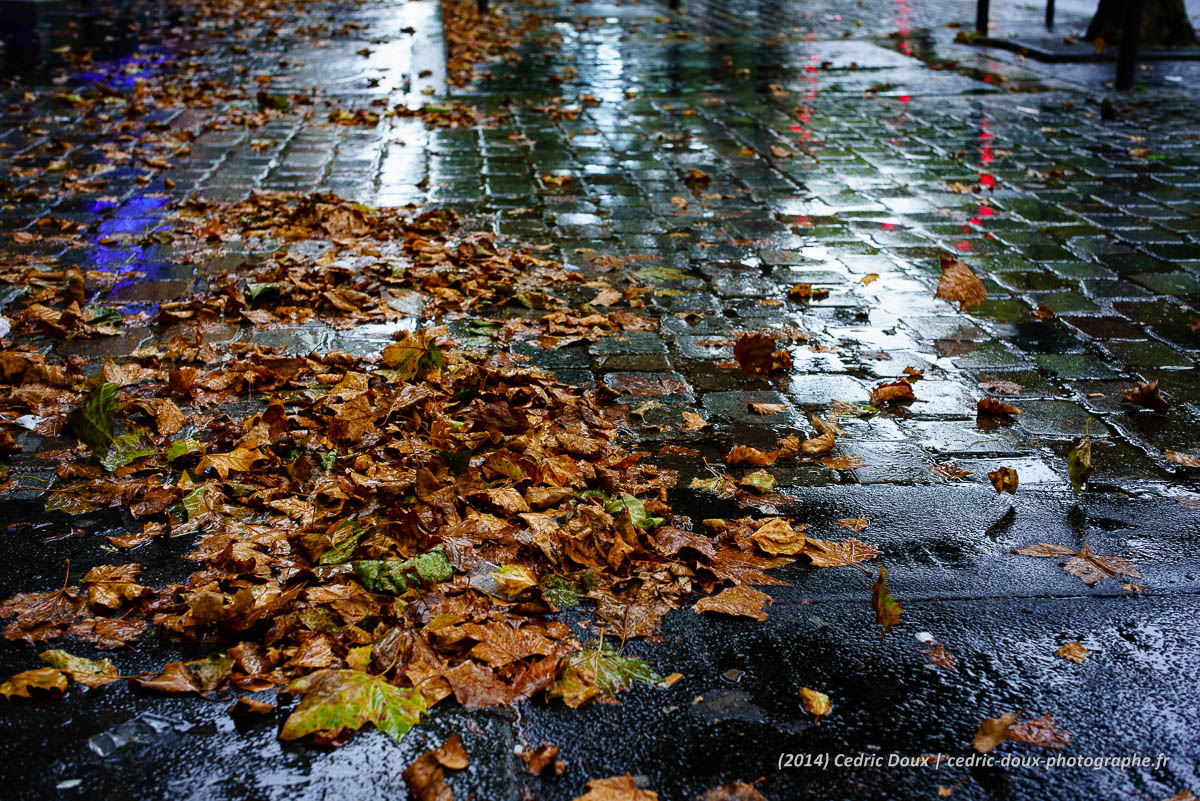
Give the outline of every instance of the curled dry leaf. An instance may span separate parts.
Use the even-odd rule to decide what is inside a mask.
[[[785,412],[788,408],[786,404],[774,403],[768,403],[752,402],[747,405],[752,412],[759,415],[773,415]]]
[[[915,398],[911,384],[905,379],[899,379],[892,382],[883,383],[875,387],[871,392],[869,398],[870,404],[874,406],[882,406],[915,401]]]
[[[559,747],[552,743],[544,743],[536,748],[523,750],[520,755],[524,765],[524,770],[528,773],[535,776],[541,776],[548,771],[555,776],[561,776],[567,764],[557,758],[560,751]]]
[[[0,694],[9,699],[14,697],[27,698],[35,697],[30,693],[43,693],[53,695],[60,695],[65,692],[69,684],[67,676],[64,672],[52,667],[46,667],[29,670],[16,674],[0,684]]]
[[[896,602],[888,589],[886,584],[887,570],[882,565],[872,588],[872,606],[876,613],[877,623],[887,631],[893,626],[899,623],[902,607]]]
[[[1017,471],[1006,466],[1001,466],[996,470],[988,473],[988,477],[992,484],[998,494],[1006,492],[1014,495],[1018,486],[1019,479]]]
[[[1063,659],[1075,662],[1081,664],[1089,657],[1090,653],[1086,647],[1079,641],[1069,641],[1064,643],[1055,651],[1055,655]]]
[[[1093,471],[1092,452],[1092,442],[1089,436],[1084,436],[1068,454],[1068,473],[1073,492],[1077,495],[1082,491]]]
[[[700,599],[692,608],[698,614],[704,612],[714,612],[739,617],[747,617],[760,621],[768,618],[764,607],[773,603],[773,599],[767,594],[746,585],[740,585],[724,589],[716,595]]]
[[[573,801],[658,801],[658,794],[652,791],[648,791],[638,788],[630,774],[603,779],[593,779],[588,782],[588,792],[581,796],[576,797]]]
[[[1171,406],[1162,396],[1159,390],[1159,379],[1146,383],[1139,382],[1136,387],[1123,390],[1122,395],[1123,402],[1134,404],[1158,413],[1166,413]]]
[[[938,641],[934,641],[930,648],[922,650],[931,663],[950,670],[956,670],[956,659],[946,651],[943,644]]]
[[[800,439],[793,434],[778,441],[776,450],[770,451],[765,451],[749,446],[734,446],[726,457],[726,464],[730,466],[746,465],[751,466],[767,466],[772,465],[781,458],[792,458],[799,452],[801,444]]]
[[[946,463],[929,466],[928,470],[933,474],[948,480],[952,480],[964,478],[971,475],[972,471],[963,468],[953,463]]]
[[[777,349],[775,339],[762,333],[751,333],[740,336],[734,346],[734,355],[738,364],[744,372],[754,374],[764,374],[789,370],[792,366],[791,356],[787,351]]]
[[[977,401],[977,411],[982,414],[994,416],[1019,415],[1023,412],[1019,408],[990,396]]]
[[[942,272],[935,297],[958,303],[960,311],[983,304],[988,294],[983,284],[967,265],[956,259],[944,256],[940,259]]]
[[[804,710],[818,718],[831,712],[831,703],[828,695],[822,692],[811,689],[803,686],[799,691],[801,701],[801,705]]]
[[[1009,729],[1018,720],[1019,712],[1007,712],[996,718],[986,718],[982,720],[978,730],[971,743],[979,753],[988,753],[1009,738]]]
[[[829,432],[803,441],[800,448],[803,454],[810,457],[819,456],[829,452],[835,447],[836,438],[833,432]]]

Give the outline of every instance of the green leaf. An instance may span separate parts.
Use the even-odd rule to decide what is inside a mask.
[[[570,708],[575,708],[599,696],[612,696],[636,683],[657,683],[661,679],[648,664],[640,658],[622,656],[598,643],[595,649],[585,651],[572,656],[565,660],[563,669],[548,690],[549,697],[560,697]]]
[[[277,301],[280,297],[283,284],[276,282],[252,282],[247,285],[243,294],[247,302],[253,306],[265,304],[274,300]]]
[[[207,484],[201,484],[186,494],[180,502],[189,522],[205,510],[205,497]]]
[[[79,440],[89,446],[94,455],[104,454],[113,440],[113,426],[119,403],[119,388],[116,383],[106,382],[91,390],[78,407],[70,413],[68,418],[74,433]]]
[[[406,591],[410,582],[433,584],[448,581],[454,571],[446,556],[443,546],[439,545],[428,553],[406,560],[357,560],[350,563],[356,576],[366,589],[373,592],[400,595]]]
[[[332,470],[337,460],[338,456],[335,451],[327,451],[320,454],[320,460],[323,471],[328,472]]]
[[[101,464],[108,472],[113,472],[120,467],[127,465],[140,458],[158,453],[158,449],[147,440],[145,430],[140,428],[131,430],[113,439],[106,455],[99,460]]]
[[[623,509],[628,511],[632,524],[645,530],[651,530],[663,524],[665,518],[649,516],[642,502],[628,493],[624,493],[620,497],[612,499],[605,504],[605,511],[616,516]]]
[[[332,538],[334,545],[324,552],[318,560],[318,564],[325,565],[336,565],[343,564],[350,559],[361,538],[366,531],[355,520],[344,523],[333,533]]]
[[[541,578],[540,587],[544,598],[559,609],[577,606],[584,595],[597,585],[593,571],[589,569],[582,574],[574,581],[564,576],[547,573]]]
[[[174,462],[189,455],[202,452],[204,447],[198,440],[191,438],[182,438],[171,443],[166,450],[166,458],[169,463]]]
[[[398,380],[407,381],[424,378],[430,371],[444,367],[443,351],[433,344],[435,338],[419,330],[405,335],[403,339],[384,348],[381,354],[381,360],[386,367],[394,371],[395,376]]]
[[[207,692],[217,688],[230,674],[235,661],[223,652],[209,655],[206,659],[193,662],[185,663],[185,667],[197,685],[202,691]]]
[[[894,599],[886,585],[887,569],[881,566],[879,576],[875,579],[872,589],[872,606],[876,613],[877,623],[883,626],[886,631],[899,622],[902,608]]]
[[[1092,454],[1092,443],[1090,437],[1085,435],[1079,441],[1075,448],[1068,453],[1068,474],[1074,492],[1077,496],[1083,489],[1093,471]]]
[[[93,660],[73,655],[64,650],[54,649],[42,652],[39,656],[46,664],[65,673],[75,681],[90,687],[102,686],[118,679],[118,670],[109,660]]]
[[[294,681],[285,689],[288,694],[303,694],[302,700],[286,721],[279,735],[281,740],[294,740],[314,733],[326,733],[333,735],[346,729],[356,730],[369,722],[398,742],[416,724],[427,707],[424,697],[416,690],[396,687],[382,677],[350,669],[323,669]]]

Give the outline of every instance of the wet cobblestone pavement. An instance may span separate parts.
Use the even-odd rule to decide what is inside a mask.
[[[871,624],[868,577],[790,566],[764,623],[672,612],[657,641],[626,644],[662,672],[684,674],[670,689],[634,688],[617,704],[574,710],[532,701],[499,713],[440,708],[399,745],[374,731],[333,752],[278,743],[275,721],[235,721],[208,701],[140,695],[120,685],[50,703],[10,705],[4,716],[24,737],[0,745],[11,798],[371,798],[404,793],[401,771],[417,754],[459,731],[473,767],[449,780],[459,797],[575,799],[590,778],[632,773],[664,799],[689,799],[730,779],[757,780],[766,798],[932,798],[968,775],[951,798],[1165,798],[1200,785],[1196,711],[1200,490],[1187,458],[1200,451],[1200,117],[1188,68],[1159,62],[1128,95],[1106,93],[1107,65],[1052,69],[952,42],[974,9],[967,4],[691,2],[681,14],[651,2],[551,2],[527,8],[547,18],[511,63],[490,65],[491,79],[448,87],[438,4],[414,2],[318,5],[214,32],[206,53],[178,54],[167,40],[112,61],[129,82],[194,57],[217,83],[291,95],[312,90],[313,104],[272,116],[262,126],[206,123],[250,95],[222,97],[217,109],[150,110],[136,122],[165,137],[198,127],[199,135],[169,153],[99,167],[95,140],[40,71],[10,61],[0,158],[19,165],[28,184],[0,186],[5,256],[102,270],[114,276],[106,304],[143,310],[206,287],[206,276],[284,247],[319,257],[323,245],[224,241],[227,256],[197,264],[171,243],[172,205],[191,195],[232,202],[257,191],[330,192],[372,206],[432,205],[456,210],[467,228],[526,245],[591,279],[620,279],[615,308],[651,318],[653,329],[581,342],[500,335],[546,312],[511,307],[441,320],[465,346],[509,350],[570,384],[605,386],[631,407],[627,434],[680,476],[671,500],[696,520],[739,514],[735,502],[689,486],[712,476],[734,444],[769,449],[785,434],[814,435],[808,413],[825,414],[836,401],[865,405],[874,386],[921,369],[913,404],[843,419],[832,462],[770,466],[781,495],[763,510],[810,523],[813,537],[843,537],[838,519],[868,518],[862,537],[881,549],[905,623],[882,639]],[[1170,757],[1152,768],[779,769],[780,753],[966,754],[979,720],[1011,709],[1050,714],[1075,735],[1072,754]],[[74,526],[100,533],[120,524],[110,515],[44,517],[38,491],[10,492],[8,541],[34,555],[5,560],[0,595],[56,586],[64,557],[80,570],[109,558],[95,536],[41,542]],[[422,308],[415,296],[405,323],[341,329],[317,324],[260,330],[210,328],[209,342],[242,338],[299,354],[335,350],[374,354]],[[1131,593],[1110,580],[1087,588],[1054,561],[1009,553],[1039,540],[1133,559],[1147,589]],[[442,103],[448,97],[477,107],[482,126],[448,129],[401,116],[362,126],[328,122],[329,113]],[[791,371],[767,379],[729,368],[738,334],[763,330],[793,336]],[[146,747],[99,758],[87,739],[143,712],[174,720]],[[934,297],[944,255],[959,259],[984,280],[988,300],[968,313]],[[562,777],[538,780],[520,773],[513,746],[557,742],[568,765]],[[158,333],[146,326],[109,339],[60,342],[55,355],[124,356]],[[1093,437],[1095,471],[1081,500],[1071,492],[1066,454],[1085,433]],[[20,238],[46,220],[88,226],[88,248]],[[12,472],[49,478],[54,465],[31,455],[56,442],[25,433]],[[137,555],[165,581],[185,578],[181,544]],[[181,649],[161,644],[119,655],[123,675],[157,667]],[[1161,414],[1122,402],[1122,389],[1156,380],[1171,407]],[[817,724],[798,705],[799,687],[823,687],[835,709]],[[0,653],[5,675],[27,668],[38,648],[11,642]],[[975,414],[981,397],[995,394],[1023,411],[1011,420]],[[578,283],[548,288],[579,307],[597,303],[597,288]],[[1019,472],[1018,493],[998,496],[987,475],[1003,465]],[[955,671],[928,664],[928,632],[958,659]],[[1055,657],[1055,648],[1077,639],[1093,653],[1081,666]],[[999,28],[1019,29],[1028,10],[1004,9]],[[1066,7],[1062,28],[1081,27],[1087,10]],[[777,415],[751,414],[749,402],[781,404]],[[106,184],[53,192],[82,175]],[[970,473],[954,479],[930,469],[951,463]],[[795,284],[811,284],[813,299],[792,299]]]

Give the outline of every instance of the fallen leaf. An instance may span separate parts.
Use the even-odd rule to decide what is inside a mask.
[[[69,682],[66,673],[52,667],[46,667],[25,671],[17,674],[0,684],[0,694],[9,699],[15,696],[22,698],[32,698],[31,691],[59,696],[66,691]]]
[[[594,647],[566,658],[559,674],[547,691],[547,696],[561,698],[569,708],[576,708],[591,700],[609,698],[636,683],[655,684],[661,679],[644,660],[634,657],[622,656],[599,643]]]
[[[1136,387],[1123,390],[1122,395],[1123,402],[1134,404],[1158,413],[1166,413],[1171,406],[1162,396],[1159,390],[1159,380],[1156,379],[1148,383],[1139,382]]]
[[[963,478],[972,474],[972,471],[963,468],[953,463],[945,463],[930,466],[928,470],[935,475],[950,480]]]
[[[864,517],[840,519],[837,521],[838,525],[852,530],[857,532],[865,529],[869,524],[868,518]]]
[[[1061,658],[1081,664],[1089,657],[1090,653],[1086,647],[1079,641],[1069,641],[1064,643],[1055,651],[1055,655]]]
[[[1169,450],[1167,450],[1164,455],[1167,461],[1187,467],[1200,467],[1200,456]]]
[[[786,404],[768,403],[760,403],[752,402],[747,404],[752,412],[759,415],[773,415],[785,412],[788,408]]]
[[[94,660],[75,656],[65,651],[56,649],[42,652],[39,656],[47,665],[61,671],[74,681],[89,687],[99,687],[119,679],[117,669],[109,660]]]
[[[906,379],[899,379],[895,381],[880,384],[871,391],[869,398],[869,403],[874,406],[881,406],[914,401],[915,398],[911,384]]]
[[[981,380],[978,385],[987,392],[1011,395],[1019,395],[1023,390],[1022,385],[1013,382],[1002,380]]]
[[[946,651],[943,644],[938,641],[934,641],[929,649],[924,649],[923,653],[928,657],[930,663],[952,670],[956,670],[956,659]]]
[[[469,760],[456,734],[452,734],[440,747],[425,752],[404,769],[402,776],[413,801],[452,801],[452,792],[444,783],[445,774],[444,769],[462,770],[468,766]]]
[[[828,695],[823,693],[803,686],[799,691],[801,701],[801,705],[804,710],[816,718],[828,714],[831,710],[831,703]]]
[[[764,470],[760,469],[752,472],[744,476],[737,481],[737,485],[751,490],[760,495],[764,495],[771,492],[776,487],[776,480],[772,474]]]
[[[787,370],[792,367],[792,359],[787,351],[777,349],[774,338],[761,333],[751,333],[740,336],[734,346],[734,355],[738,364],[745,373],[762,374]]]
[[[988,477],[992,484],[998,494],[1006,492],[1014,495],[1018,486],[1019,479],[1017,471],[1006,466],[1002,466],[993,471],[989,472]]]
[[[810,283],[805,283],[801,282],[792,285],[788,293],[789,298],[795,301],[802,302],[828,297],[830,293],[829,288],[819,287],[815,287]]]
[[[902,607],[895,601],[886,585],[887,569],[881,566],[878,577],[874,581],[872,589],[872,606],[876,613],[877,623],[887,631],[893,626],[899,623]]]
[[[1058,749],[1064,748],[1072,742],[1072,737],[1070,733],[1063,730],[1047,715],[1012,725],[1008,729],[1007,735],[1009,739],[1045,748]]]
[[[971,742],[978,752],[987,754],[1009,738],[1009,728],[1016,723],[1019,713],[1015,712],[1007,712],[996,718],[986,718],[982,720],[978,730]]]
[[[748,617],[760,621],[768,618],[764,606],[774,603],[769,595],[745,585],[739,585],[725,589],[716,595],[703,598],[693,605],[693,611],[698,614],[704,612],[715,612],[732,616]]]
[[[855,565],[877,557],[881,554],[874,546],[850,537],[842,542],[835,542],[813,538],[807,538],[805,553],[816,567],[834,567]]]
[[[637,787],[629,773],[622,776],[603,779],[593,779],[588,782],[588,792],[583,795],[577,797],[572,801],[657,801],[658,796],[655,792],[642,790]]]
[[[796,530],[786,519],[775,517],[762,521],[750,538],[764,552],[773,555],[795,555],[804,551],[806,542],[805,530],[808,526],[801,526]]]
[[[1073,492],[1077,495],[1083,490],[1093,470],[1092,455],[1092,443],[1090,437],[1085,435],[1068,454],[1068,473]]]
[[[265,715],[272,714],[276,708],[273,704],[247,696],[241,696],[227,709],[227,713],[235,717],[247,717],[255,715]]]
[[[994,416],[1017,415],[1023,413],[1020,409],[1010,404],[1000,401],[993,397],[989,396],[978,401],[977,406],[977,411],[982,414]]]
[[[959,310],[962,311],[968,308],[981,305],[986,299],[987,295],[984,285],[965,263],[943,255],[940,262],[942,271],[935,297],[959,303]]]
[[[1079,578],[1090,587],[1105,578],[1113,578],[1123,575],[1133,578],[1143,578],[1131,560],[1122,557],[1097,555],[1092,552],[1087,544],[1078,552],[1066,546],[1039,542],[1037,544],[1016,549],[1011,553],[1043,558],[1063,556],[1071,556],[1063,565],[1064,571]]]
[[[523,750],[520,755],[526,772],[534,776],[541,776],[548,771],[555,776],[561,776],[567,764],[557,758],[561,749],[556,745],[551,743],[544,743],[536,748]]]
[[[738,780],[728,782],[720,787],[710,789],[697,801],[766,801],[760,792],[752,785]]]
[[[682,416],[684,423],[684,429],[690,432],[694,432],[699,431],[712,425],[698,414],[690,411],[683,411]]]
[[[371,723],[398,742],[419,720],[426,707],[426,701],[420,692],[394,686],[386,678],[348,669],[322,669],[293,681],[284,691],[291,695],[302,695],[300,703],[287,719],[279,735],[280,739],[293,740],[312,735],[331,741],[346,730],[356,730],[366,723]]]

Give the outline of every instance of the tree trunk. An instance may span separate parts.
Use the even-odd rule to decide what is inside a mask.
[[[1189,20],[1183,0],[1144,0],[1140,40],[1141,46],[1184,46],[1197,44],[1196,34]],[[1099,5],[1086,33],[1086,38],[1092,42],[1099,38],[1108,44],[1120,43],[1124,16],[1124,4],[1132,0],[1100,0]]]

